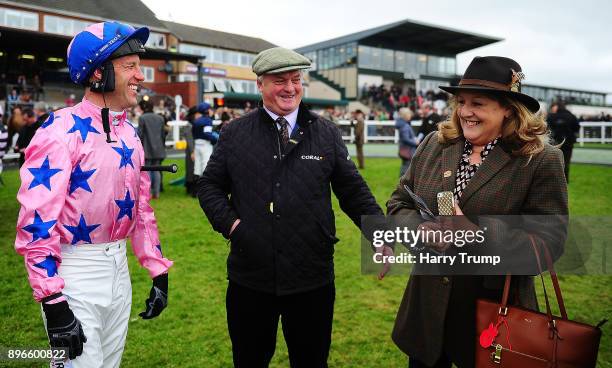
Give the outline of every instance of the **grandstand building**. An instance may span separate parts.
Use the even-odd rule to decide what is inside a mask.
[[[359,98],[364,87],[374,85],[400,86],[405,89],[411,88],[417,91],[436,89],[438,85],[448,85],[457,77],[456,64],[456,54],[499,41],[500,39],[431,25],[410,20],[404,20],[295,49],[313,61],[314,65],[311,78],[318,81],[330,82],[339,87],[347,99],[354,100]]]

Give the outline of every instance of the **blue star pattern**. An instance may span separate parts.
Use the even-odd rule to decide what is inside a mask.
[[[83,172],[80,166],[80,161],[75,167],[72,173],[71,172],[69,193],[72,194],[76,189],[81,188],[89,192],[93,192],[87,181],[93,174],[96,170],[95,169],[84,171]]]
[[[121,140],[122,146],[123,147],[111,147],[121,156],[121,160],[119,168],[121,168],[128,165],[128,164],[134,168],[134,166],[131,157],[133,153],[134,149],[132,149],[128,148],[123,140]]]
[[[72,114],[74,121],[74,126],[66,133],[73,133],[78,131],[80,134],[83,142],[85,142],[87,137],[90,132],[93,133],[99,134],[101,133],[91,126],[92,122],[92,117],[82,118],[74,114]]]
[[[50,238],[49,229],[58,221],[54,220],[44,222],[39,215],[35,209],[34,219],[33,223],[26,226],[22,228],[24,230],[32,234],[33,236],[31,243],[39,239],[46,239]]]
[[[49,160],[48,155],[44,161],[40,168],[28,168],[28,169],[34,177],[33,181],[29,184],[28,190],[29,190],[39,185],[43,185],[49,190],[51,190],[50,178],[62,170],[63,169],[56,169],[50,168]]]
[[[86,243],[91,243],[90,233],[100,226],[100,224],[91,225],[87,225],[83,214],[81,214],[79,222],[77,226],[64,225],[65,228],[73,234],[73,238],[71,242],[72,246],[76,244],[80,241],[84,241]]]
[[[123,216],[128,216],[131,221],[132,219],[132,210],[136,201],[132,200],[130,194],[129,190],[127,190],[126,196],[124,200],[115,200],[116,203],[119,208],[119,212],[116,220],[120,220]]]
[[[45,269],[48,277],[52,277],[56,275],[57,275],[57,259],[50,254],[46,256],[45,260],[39,263],[34,264],[34,267]]]
[[[159,244],[155,246],[159,251],[163,258],[163,253],[161,247],[161,245]]]
[[[46,121],[39,127],[41,128],[45,128],[49,126],[53,123],[55,119],[54,112],[51,112],[48,117]]]

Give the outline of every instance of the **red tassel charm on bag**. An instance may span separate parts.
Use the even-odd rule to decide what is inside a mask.
[[[496,326],[493,325],[493,323],[490,323],[488,328],[482,331],[479,339],[481,347],[485,348],[485,349],[490,347],[498,334],[498,330]]]

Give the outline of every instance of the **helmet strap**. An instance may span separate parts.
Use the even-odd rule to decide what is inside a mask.
[[[101,65],[100,68],[103,77],[99,80],[91,82],[90,90],[94,92],[101,93],[104,103],[104,108],[101,109],[101,114],[103,129],[106,134],[106,143],[114,143],[110,136],[110,127],[109,110],[105,98],[105,92],[110,92],[114,91],[115,87],[114,69],[113,66],[112,61],[108,60]]]

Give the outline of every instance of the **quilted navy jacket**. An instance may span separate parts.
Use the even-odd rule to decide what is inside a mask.
[[[200,204],[214,229],[228,239],[231,225],[239,218],[241,222],[231,235],[231,248],[227,263],[228,278],[234,282],[256,290],[282,295],[308,291],[328,284],[334,281],[333,253],[336,241],[334,214],[332,210],[331,189],[337,197],[341,208],[359,228],[362,215],[383,215],[371,192],[350,158],[338,127],[308,110],[300,104],[296,126],[286,147],[282,150],[279,133],[275,123],[261,106],[257,109],[231,122],[225,129],[199,183],[198,195]]]

